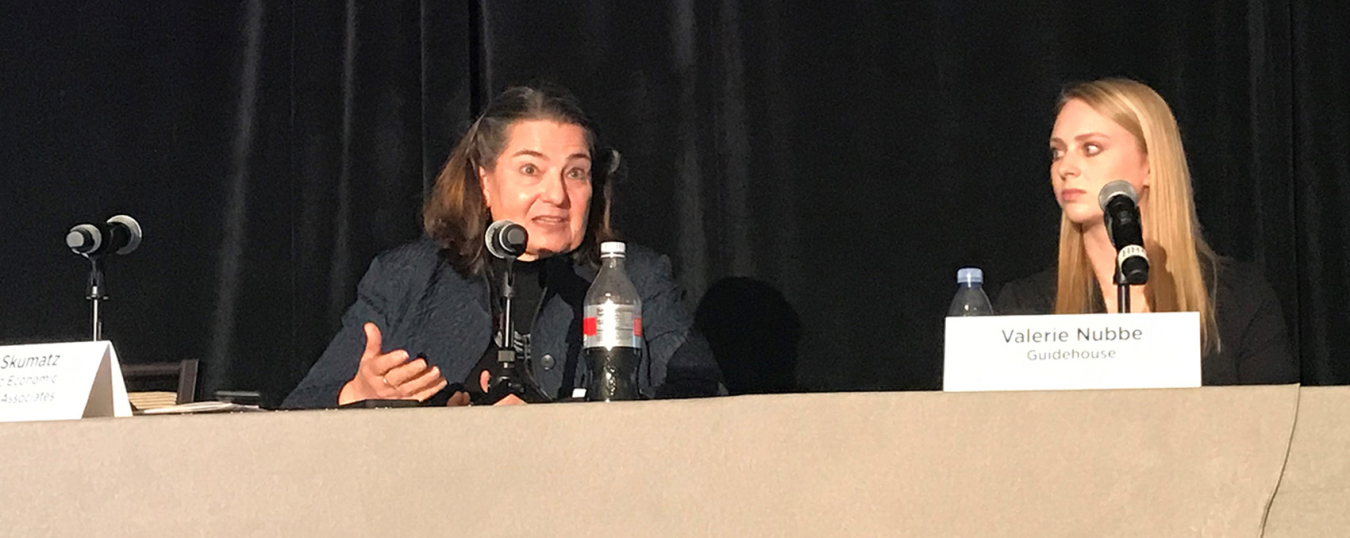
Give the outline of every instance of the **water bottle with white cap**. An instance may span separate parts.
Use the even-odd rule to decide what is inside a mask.
[[[948,317],[977,316],[994,314],[992,306],[988,297],[982,288],[983,274],[981,269],[972,267],[958,269],[957,278],[958,289],[948,311]]]
[[[591,401],[635,400],[640,398],[637,374],[644,342],[642,328],[642,305],[640,296],[625,271],[626,248],[624,242],[609,241],[601,243],[601,268],[584,298],[583,346],[590,372],[590,377],[585,398]]]

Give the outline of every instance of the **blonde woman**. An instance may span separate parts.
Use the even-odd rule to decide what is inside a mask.
[[[1151,267],[1148,285],[1131,287],[1132,312],[1199,312],[1201,322],[1202,384],[1209,385],[1298,383],[1300,366],[1290,351],[1282,311],[1273,291],[1256,268],[1217,256],[1203,240],[1194,208],[1190,176],[1176,120],[1167,104],[1154,90],[1139,82],[1123,79],[1106,79],[1073,85],[1062,92],[1050,141],[1052,189],[1062,209],[1057,268],[1004,286],[995,309],[1002,314],[1096,313],[1116,311],[1114,275],[1116,255],[1105,228],[1097,193],[1112,180],[1127,180],[1137,193],[1146,249]]]

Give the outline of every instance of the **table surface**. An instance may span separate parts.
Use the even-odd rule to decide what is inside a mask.
[[[848,535],[971,536],[1293,536],[1344,535],[1347,501],[1350,388],[1269,387],[985,393],[859,393],[747,396],[694,400],[443,409],[366,409],[151,417],[1,424],[0,521],[15,535],[313,535],[326,536],[444,534],[469,529],[487,537],[529,534],[676,536],[791,536]]]

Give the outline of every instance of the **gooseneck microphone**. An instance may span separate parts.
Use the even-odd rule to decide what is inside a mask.
[[[66,237],[67,246],[76,253],[88,257],[110,254],[126,255],[137,249],[141,242],[143,235],[140,225],[134,218],[126,215],[117,215],[108,219],[105,224],[98,225],[85,223],[74,226],[68,233]]]
[[[1117,258],[1118,284],[1141,285],[1147,283],[1149,274],[1149,263],[1143,241],[1139,209],[1137,204],[1138,194],[1130,184],[1123,180],[1115,180],[1106,184],[1099,193],[1099,204],[1103,211],[1103,216],[1108,235],[1118,253]]]
[[[525,253],[528,237],[528,233],[524,227],[512,221],[503,219],[493,222],[488,228],[485,234],[485,242],[488,252],[497,258],[508,259],[513,259]]]

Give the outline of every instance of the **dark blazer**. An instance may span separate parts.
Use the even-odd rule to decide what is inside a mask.
[[[413,358],[421,354],[452,383],[464,379],[490,346],[494,329],[487,276],[465,278],[454,270],[437,244],[427,238],[378,254],[357,287],[357,300],[343,316],[341,329],[298,387],[283,401],[282,408],[335,407],[341,387],[355,376],[365,344],[363,323],[374,322],[382,332],[383,352],[404,348]],[[722,393],[720,373],[706,341],[692,331],[692,319],[672,278],[668,258],[631,242],[627,247],[626,269],[643,302],[644,353],[639,367],[639,389],[646,398],[714,395]],[[546,394],[556,398],[570,396],[573,388],[585,387],[589,376],[580,344],[583,298],[596,270],[576,265],[568,257],[558,256],[545,261],[546,290],[531,330],[531,372]]]
[[[1202,385],[1292,384],[1300,381],[1300,364],[1291,352],[1281,308],[1273,290],[1253,265],[1222,260],[1218,265],[1217,286],[1211,286],[1220,343],[1219,349],[1205,352],[1202,358]],[[999,291],[994,312],[1004,315],[1053,313],[1057,286],[1057,269],[1053,269],[1007,284]]]

